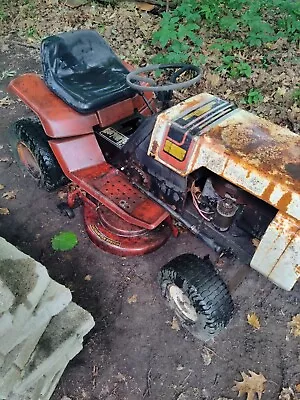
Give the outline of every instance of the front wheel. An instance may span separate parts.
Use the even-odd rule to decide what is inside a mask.
[[[30,175],[37,182],[39,186],[44,188],[49,191],[53,190],[67,183],[67,179],[63,173],[48,143],[46,135],[40,122],[33,118],[28,118],[24,119],[21,119],[14,123],[9,133],[9,139],[12,149],[13,154],[19,163],[22,170]]]
[[[210,339],[226,327],[230,320],[233,314],[233,302],[227,287],[222,279],[217,273],[213,265],[209,259],[202,259],[192,254],[183,254],[172,260],[163,267],[159,274],[159,281],[162,293],[167,300],[170,307],[174,310],[182,325],[185,328],[194,336],[202,340],[206,341]]]

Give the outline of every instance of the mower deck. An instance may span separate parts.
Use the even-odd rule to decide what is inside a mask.
[[[84,219],[87,233],[92,241],[100,248],[107,252],[121,256],[134,256],[141,255],[152,252],[160,247],[167,241],[171,234],[171,230],[167,223],[161,225],[157,228],[151,231],[126,222],[101,204],[96,208],[85,202],[84,207]]]

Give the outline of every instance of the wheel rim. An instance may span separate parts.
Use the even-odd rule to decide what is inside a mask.
[[[34,179],[39,180],[41,179],[42,173],[40,169],[39,165],[35,157],[32,152],[24,142],[19,142],[17,145],[17,150],[19,158],[21,162],[25,167],[29,173]]]
[[[197,313],[194,307],[191,303],[189,299],[184,293],[177,285],[173,284],[171,285],[170,285],[168,289],[170,300],[174,302],[175,307],[175,311],[179,313],[184,319],[193,322],[193,323],[197,321],[198,317]]]

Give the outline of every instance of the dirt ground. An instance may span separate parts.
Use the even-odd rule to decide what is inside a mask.
[[[152,254],[136,258],[122,258],[104,253],[91,243],[83,229],[81,210],[77,209],[75,218],[70,220],[60,214],[56,207],[59,201],[57,193],[48,193],[37,188],[31,178],[23,176],[18,167],[13,161],[7,142],[7,133],[9,125],[18,118],[29,113],[20,102],[16,101],[0,109],[0,183],[4,185],[6,191],[17,190],[16,200],[5,200],[0,196],[0,207],[9,207],[10,215],[0,215],[0,235],[25,252],[44,264],[53,278],[71,289],[74,300],[94,316],[96,325],[87,338],[82,352],[69,364],[53,396],[57,400],[65,396],[75,399],[136,400],[141,399],[191,400],[196,399],[237,399],[237,393],[232,390],[235,380],[241,380],[240,372],[251,370],[264,375],[267,381],[263,400],[278,400],[282,387],[293,387],[300,383],[300,340],[289,333],[288,323],[295,314],[299,313],[300,289],[299,284],[289,293],[278,288],[250,268],[244,269],[244,274],[237,275],[241,267],[235,263],[221,270],[224,279],[238,286],[231,292],[235,303],[235,315],[228,328],[212,341],[203,344],[182,330],[176,331],[170,326],[173,316],[161,296],[156,279],[159,268],[171,258],[184,252],[193,252],[203,257],[209,252],[205,245],[188,234],[182,234],[179,239],[172,239],[163,247]],[[0,71],[15,70],[19,74],[26,71],[39,71],[37,50],[8,42],[1,46]],[[73,250],[63,253],[53,251],[50,244],[51,237],[62,230],[70,230],[78,235],[79,243]],[[261,322],[261,328],[255,331],[247,322],[248,312],[256,312]],[[0,81],[0,98],[4,97],[8,78]],[[130,303],[127,299],[136,294],[136,302]],[[90,280],[84,279],[88,274]]]

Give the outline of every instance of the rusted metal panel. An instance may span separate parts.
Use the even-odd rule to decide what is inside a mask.
[[[277,263],[269,275],[268,278],[276,284],[284,289],[288,290],[292,289],[294,285],[300,277],[300,232],[299,230],[295,236],[281,256]]]
[[[297,263],[294,259],[298,259],[298,265],[300,262],[300,247],[294,249],[294,251],[290,252],[290,247],[293,248],[293,242],[296,237],[300,238],[300,233],[298,224],[294,219],[278,212],[276,216],[267,229],[250,263],[250,266],[275,282],[279,286],[287,290],[291,289],[297,280],[299,276],[296,275],[295,270]],[[282,259],[283,261],[285,259],[286,264],[283,269]],[[278,273],[279,269],[282,273],[279,277]]]
[[[243,110],[237,109],[228,114],[215,119],[198,132],[194,132],[190,146],[187,150],[185,159],[181,162],[165,152],[164,148],[170,126],[180,119],[188,110],[192,116],[196,109],[205,109],[208,101],[212,101],[215,97],[205,93],[194,97],[173,107],[159,116],[151,140],[148,154],[153,156],[160,162],[181,175],[185,176],[202,167],[209,169],[250,193],[270,204],[282,212],[300,220],[300,136],[285,128],[279,126]]]

